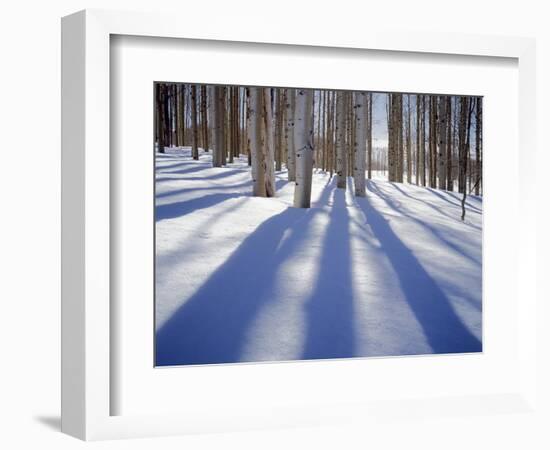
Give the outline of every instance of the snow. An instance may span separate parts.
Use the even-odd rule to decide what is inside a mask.
[[[482,198],[468,196],[465,223],[460,220],[460,194],[386,181],[380,178],[367,181],[367,198],[354,197],[352,179],[348,179],[348,190],[338,189],[327,173],[314,171],[311,209],[293,209],[293,183],[286,182],[286,172],[277,172],[277,198],[257,198],[251,196],[250,170],[243,156],[224,168],[212,168],[210,154],[201,152],[200,161],[192,161],[188,147],[157,154],[156,185],[156,365],[177,365],[474,352],[481,352]]]

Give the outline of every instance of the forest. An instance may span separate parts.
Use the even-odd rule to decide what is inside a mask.
[[[162,366],[479,352],[482,348],[483,99],[479,97],[409,93],[359,92],[319,89],[252,87],[159,82],[154,84],[153,148],[155,163],[155,365]]]
[[[253,196],[271,197],[276,195],[274,172],[286,167],[288,180],[296,183],[294,207],[310,207],[311,175],[315,168],[336,176],[338,187],[344,187],[348,176],[352,177],[356,196],[365,196],[365,177],[371,180],[373,171],[384,172],[388,181],[413,183],[417,185],[468,194],[482,195],[482,97],[324,90],[155,83],[155,147],[162,154],[167,147],[191,146],[194,160],[199,159],[199,148],[212,152],[212,165],[219,168],[231,162],[243,152],[247,156],[253,183]],[[385,145],[373,147],[373,104],[376,100],[385,112],[384,117],[377,117],[379,123],[385,120]]]

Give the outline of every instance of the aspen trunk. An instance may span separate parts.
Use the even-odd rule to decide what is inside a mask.
[[[346,171],[347,167],[345,139],[345,109],[346,97],[344,92],[337,92],[336,97],[336,163],[337,188],[346,188],[346,179],[347,175]]]
[[[208,153],[209,145],[208,127],[207,112],[207,89],[205,85],[201,85],[201,125],[203,137],[203,150]]]
[[[417,94],[416,99],[416,142],[415,175],[415,184],[418,186],[420,183],[420,146],[421,132],[420,128],[421,124],[421,120],[420,116],[421,112],[421,104],[420,102],[421,96]]]
[[[313,167],[313,141],[314,137],[313,120],[313,91],[308,89],[298,89],[296,95],[296,102],[294,132],[294,139],[296,154],[296,177],[294,195],[294,206],[300,208],[309,208],[311,201],[312,171]]]
[[[396,128],[397,136],[397,157],[398,155],[397,168],[396,181],[403,182],[404,162],[404,156],[403,133],[403,94],[396,94],[397,98],[397,115],[396,120],[397,124]]]
[[[412,153],[411,144],[412,146],[411,139],[411,108],[410,101],[411,97],[409,93],[407,96],[407,129],[406,148],[407,180],[408,184],[412,182]]]
[[[422,108],[421,115],[421,154],[420,158],[421,174],[421,182],[422,186],[426,186],[426,166],[427,166],[426,162],[427,158],[426,153],[426,96],[421,96],[422,99],[421,104],[421,110]]]
[[[476,165],[476,176],[475,195],[479,195],[482,181],[482,160],[481,156],[482,148],[482,98],[479,96],[476,100],[476,130],[475,143]]]
[[[442,190],[446,189],[446,179],[447,169],[446,165],[447,159],[447,104],[446,97],[440,95],[439,100],[439,106],[438,123],[439,127],[438,140],[438,155],[437,159],[438,163],[437,170],[438,182],[437,187]]]
[[[453,188],[452,167],[453,142],[452,129],[452,99],[449,95],[447,98],[447,142],[446,171],[446,179],[447,185],[446,189],[452,192]]]
[[[368,179],[372,179],[372,109],[373,97],[372,93],[368,93],[368,111],[367,134],[367,151]]]
[[[275,197],[275,184],[274,161],[274,132],[273,125],[272,102],[272,88],[263,88],[263,107],[264,129],[264,144],[262,147],[265,153],[264,157],[265,173],[265,191],[267,197]]]
[[[221,87],[220,91],[221,95],[220,102],[221,114],[222,128],[223,142],[222,151],[221,155],[222,165],[227,165],[227,157],[228,149],[230,149],[229,132],[227,112],[227,87]]]
[[[164,86],[160,83],[156,84],[157,92],[157,112],[158,118],[157,129],[158,137],[157,135],[158,149],[158,153],[165,153],[165,109],[164,102],[165,104],[164,93]]]
[[[283,109],[282,107],[282,90],[277,88],[274,92],[275,96],[274,100],[275,106],[275,171],[282,171],[282,151],[283,147],[282,144],[284,136],[282,128]]]
[[[195,161],[199,159],[198,142],[198,129],[197,122],[196,91],[196,87],[194,84],[192,87],[191,96],[192,106],[191,104],[192,120],[193,139],[192,150],[192,157]]]
[[[214,96],[213,94],[214,113],[213,115],[215,119],[213,124],[214,134],[214,148],[212,156],[212,162],[214,167],[222,167],[224,148],[224,135],[223,131],[224,123],[224,103],[223,86],[213,86]]]
[[[354,93],[355,130],[354,147],[354,177],[355,195],[362,197],[366,196],[365,182],[367,129],[368,113],[368,96],[365,92]]]
[[[294,137],[295,111],[296,94],[295,89],[286,89],[286,96],[287,126],[287,134],[286,132],[287,140],[286,144],[287,150],[287,159],[288,181],[295,181],[296,177],[296,162]]]
[[[250,87],[248,91],[249,102],[248,109],[249,126],[247,131],[251,157],[251,169],[253,185],[253,196],[266,197],[265,169],[264,154],[262,146],[262,121],[261,117],[262,105],[262,88]]]

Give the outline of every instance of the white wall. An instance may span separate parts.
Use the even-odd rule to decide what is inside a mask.
[[[493,2],[474,0],[448,1],[436,0],[359,2],[350,0],[302,2],[296,0],[260,1],[195,1],[65,0],[51,1],[13,0],[3,4],[0,13],[1,52],[0,85],[0,172],[2,215],[0,221],[0,253],[2,260],[0,283],[0,336],[2,369],[0,373],[0,446],[4,448],[77,448],[84,444],[57,432],[59,412],[59,349],[60,273],[59,269],[60,61],[60,17],[83,8],[100,8],[146,10],[183,10],[184,14],[212,24],[214,15],[226,21],[233,17],[258,16],[280,27],[281,33],[301,17],[306,19],[307,26],[326,26],[327,33],[350,27],[369,27],[370,23],[387,23],[407,29],[446,30],[486,34],[533,36],[538,38],[539,71],[538,80],[538,108],[540,167],[548,163],[548,145],[542,147],[544,134],[550,123],[548,111],[550,75],[550,36],[545,2],[530,0]],[[153,445],[164,445],[169,448],[295,448],[348,448],[369,445],[373,448],[466,448],[542,448],[543,424],[525,417],[504,416],[470,419],[445,419],[427,422],[404,422],[401,430],[386,426],[365,430],[358,426],[320,430],[288,430],[279,432],[187,437],[135,442],[108,442],[94,445],[103,448],[148,448]],[[542,202],[538,204],[547,211],[541,219],[548,230],[548,201]],[[540,255],[539,272],[545,272]],[[542,330],[547,343],[548,331]],[[547,360],[544,365],[548,375]]]

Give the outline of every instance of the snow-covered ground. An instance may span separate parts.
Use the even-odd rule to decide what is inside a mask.
[[[322,172],[314,173],[311,209],[292,208],[293,184],[286,181],[286,172],[277,173],[277,198],[256,198],[251,196],[250,170],[243,158],[223,168],[211,168],[209,153],[202,153],[199,161],[191,160],[188,148],[157,155],[156,186],[156,365],[173,365],[465,352],[481,352],[482,200],[471,195],[467,201],[466,222],[460,220],[460,198],[458,194],[380,180],[367,181],[367,198],[355,198],[351,178],[347,190],[336,188],[335,179]]]

